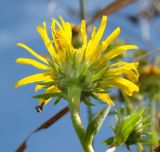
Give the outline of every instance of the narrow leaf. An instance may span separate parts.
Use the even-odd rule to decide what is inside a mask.
[[[101,110],[96,114],[94,116],[91,120],[87,128],[85,138],[85,142],[87,142],[91,143],[93,139],[93,138],[95,135],[99,130],[101,128],[102,124],[107,116],[110,110],[111,106],[107,106]]]

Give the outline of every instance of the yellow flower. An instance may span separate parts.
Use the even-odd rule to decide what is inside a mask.
[[[87,37],[86,24],[85,20],[81,20],[81,28],[80,28],[82,40],[82,44],[80,48],[75,48],[72,44],[72,30],[70,22],[65,22],[60,16],[61,24],[55,19],[52,20],[51,29],[52,39],[49,38],[45,22],[43,23],[43,27],[39,26],[38,25],[37,29],[49,53],[49,57],[46,58],[38,54],[29,47],[22,43],[18,43],[17,45],[25,49],[37,59],[37,60],[26,58],[18,58],[15,62],[22,64],[27,64],[44,71],[39,73],[26,77],[18,81],[15,85],[17,87],[36,82],[37,86],[35,88],[35,92],[41,89],[45,89],[44,94],[36,96],[40,98],[40,104],[43,105],[47,104],[53,97],[61,98],[65,98],[67,94],[67,89],[69,85],[74,85],[78,86],[81,90],[81,100],[86,99],[91,96],[101,101],[106,102],[111,105],[115,105],[108,94],[108,89],[112,87],[117,87],[123,91],[128,95],[131,96],[133,92],[138,92],[139,88],[132,81],[137,81],[139,76],[137,69],[138,63],[136,62],[131,63],[125,62],[112,63],[112,59],[125,52],[128,50],[137,49],[137,46],[133,45],[122,45],[114,48],[106,52],[107,47],[117,38],[120,33],[120,29],[118,26],[108,37],[101,41],[101,39],[105,30],[107,20],[107,16],[103,16],[101,23],[97,31],[95,26],[92,31],[90,39]]]
[[[140,68],[139,72],[142,76],[145,75],[160,75],[160,68],[155,65],[148,65],[142,68]]]

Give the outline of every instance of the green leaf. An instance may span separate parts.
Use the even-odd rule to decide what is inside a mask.
[[[62,94],[58,92],[56,93],[51,93],[39,94],[32,97],[35,98],[42,98],[46,99],[51,97],[55,97],[60,95]]]
[[[94,115],[89,124],[86,130],[86,132],[84,142],[91,143],[92,143],[93,138],[97,132],[98,132],[102,125],[102,124],[107,116],[110,110],[111,106],[107,106],[101,110],[96,114]]]

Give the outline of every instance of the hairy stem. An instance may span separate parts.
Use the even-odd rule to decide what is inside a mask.
[[[77,86],[73,86],[68,89],[68,97],[70,113],[71,118],[73,125],[74,128],[78,138],[79,138],[79,140],[83,148],[84,152],[94,152],[92,145],[93,144],[87,144],[84,140],[85,134],[85,130],[82,123],[80,115],[80,100],[81,92],[80,88],[76,87]]]
[[[68,90],[69,106],[70,114],[73,125],[77,135],[82,145],[83,138],[85,134],[85,132],[80,116],[79,112],[80,100],[81,90],[77,87],[70,87]]]

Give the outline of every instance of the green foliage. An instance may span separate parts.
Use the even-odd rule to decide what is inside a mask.
[[[124,144],[128,147],[133,144],[143,143],[144,144],[151,144],[151,138],[148,133],[148,126],[149,128],[152,124],[153,123],[148,123],[148,118],[144,116],[144,110],[140,110],[136,112],[135,111],[132,113],[128,115],[125,114],[125,115],[121,113],[119,109],[118,108],[116,115],[117,120],[116,125],[115,127],[112,126],[115,133],[115,136],[107,138],[104,142],[103,140],[103,144],[115,146],[117,147],[123,144]]]

